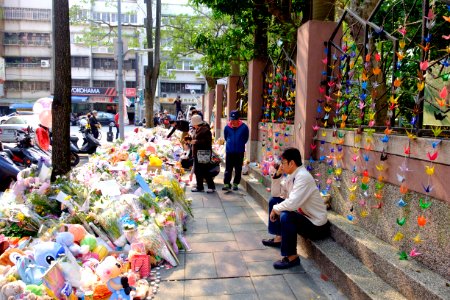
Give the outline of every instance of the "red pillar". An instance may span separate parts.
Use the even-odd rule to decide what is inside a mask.
[[[223,99],[225,86],[222,84],[217,84],[216,87],[215,104],[216,102],[215,111],[215,117],[214,130],[216,139],[223,135],[221,133],[222,128],[221,127],[221,123],[223,108]]]
[[[321,62],[325,55],[324,48],[324,41],[327,41],[336,27],[336,23],[312,20],[307,22],[298,29],[297,36],[297,56],[296,60],[297,70],[297,77],[294,131],[295,133],[295,146],[299,149],[303,159],[305,160],[309,159],[310,145],[313,141],[313,132],[312,127],[316,122],[315,118],[316,116],[317,103],[316,99],[320,99],[319,87],[324,66]],[[340,35],[339,33],[334,43],[339,43],[338,39]]]
[[[236,109],[237,107],[236,103],[237,101],[237,93],[236,93],[239,80],[240,76],[229,76],[228,78],[227,93],[227,105],[226,116],[228,117],[231,111]]]
[[[206,105],[205,100],[205,95],[202,95],[201,98],[202,111],[205,115],[206,111],[205,109]]]
[[[204,120],[208,123],[212,122],[211,121],[211,117],[214,104],[214,97],[215,89],[211,90],[205,95],[205,101]]]
[[[247,122],[249,129],[250,133],[250,137],[249,141],[247,145],[247,150],[246,157],[251,161],[256,161],[257,157],[258,145],[258,123],[260,122],[262,115],[263,97],[262,99],[263,91],[263,75],[264,69],[266,62],[260,59],[255,59],[249,62],[249,69],[248,74],[249,78],[248,93],[248,111]]]

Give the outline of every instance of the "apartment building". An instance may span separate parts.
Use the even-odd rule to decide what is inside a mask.
[[[33,101],[51,95],[53,88],[53,75],[52,0],[31,1],[11,0],[1,0],[3,18],[0,21],[0,36],[3,40],[0,49],[0,57],[4,58],[5,75],[3,80],[0,59],[0,85],[4,80],[3,91],[0,87],[0,113],[6,113],[13,109],[31,109]],[[117,60],[114,54],[114,31],[117,27],[117,7],[108,4],[104,1],[99,0],[81,5],[79,0],[70,1],[70,5],[79,5],[78,14],[80,21],[76,26],[71,26],[72,102],[72,111],[76,113],[82,113],[93,109],[112,112],[116,111],[118,100],[116,88],[117,74]],[[137,28],[143,28],[145,13],[145,6],[142,0],[122,0],[122,19],[124,40],[126,45],[127,37],[135,37]],[[126,97],[133,103],[136,93],[138,70],[144,68],[137,68],[136,56],[132,51],[128,51],[124,57],[123,72],[125,92]],[[110,44],[105,45],[96,45],[92,42],[87,41],[84,33],[90,20],[100,27],[111,29],[113,33],[108,36]],[[134,108],[129,108],[130,119],[133,119]]]
[[[180,57],[178,61],[171,61],[163,54],[170,51],[170,36],[165,40],[161,40],[162,54],[162,59],[167,63],[162,65],[166,68],[161,72],[159,86],[159,100],[162,110],[167,110],[171,113],[175,113],[175,106],[172,104],[178,95],[181,97],[183,109],[184,110],[191,106],[198,106],[201,110],[201,97],[205,94],[206,84],[205,78],[200,73],[200,66],[198,63],[198,56],[193,55],[186,57]],[[187,0],[162,0],[162,30],[164,30],[164,24],[168,24],[168,19],[181,14],[191,15],[195,13],[187,4]]]

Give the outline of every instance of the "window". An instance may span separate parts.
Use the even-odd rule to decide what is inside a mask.
[[[110,22],[110,14],[108,13],[103,13],[101,14],[102,16],[102,21],[106,22]]]
[[[8,90],[23,91],[49,91],[50,89],[50,82],[44,81],[7,81],[5,82],[5,86]]]
[[[90,86],[90,82],[89,79],[72,79],[72,87],[88,87]]]
[[[135,59],[130,59],[126,61],[124,61],[123,65],[123,69],[126,70],[134,70],[135,68]]]
[[[49,9],[38,9],[30,8],[10,7],[6,7],[4,8],[3,9],[3,18],[9,20],[27,20],[46,21],[50,21],[51,19],[51,10]]]
[[[82,57],[74,56],[72,57],[71,58],[71,67],[74,68],[89,68],[90,64],[89,61],[89,57]]]
[[[41,60],[50,60],[50,58],[46,57],[5,57],[5,61],[6,67],[13,68],[41,68]]]
[[[93,86],[96,87],[115,87],[115,81],[96,80],[93,81]]]
[[[163,82],[161,82],[161,93],[190,93],[192,89],[196,91],[196,93],[204,93],[204,84],[194,83],[196,84],[183,83]]]
[[[114,59],[106,58],[94,58],[93,61],[94,69],[104,69],[113,70],[117,69],[117,63]]]
[[[14,33],[5,32],[3,41],[5,45],[17,45],[40,46],[51,46],[51,41],[50,33],[30,33],[26,32]]]
[[[135,14],[131,14],[130,17],[130,23],[133,24],[137,24],[137,15]]]
[[[121,19],[122,23],[130,23],[130,15],[126,14],[122,14],[121,16],[122,20]]]
[[[126,81],[125,87],[128,88],[136,88],[136,81]]]
[[[184,61],[183,64],[183,70],[193,70],[191,71],[195,70],[195,64],[191,61]]]
[[[112,13],[111,16],[111,22],[117,22],[117,14],[116,13]]]

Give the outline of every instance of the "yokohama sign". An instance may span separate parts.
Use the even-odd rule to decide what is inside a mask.
[[[111,88],[93,87],[72,87],[71,91],[72,95],[87,96],[107,96],[112,97],[117,96],[117,93],[115,88]]]

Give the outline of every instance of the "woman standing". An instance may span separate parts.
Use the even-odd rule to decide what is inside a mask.
[[[207,193],[215,193],[215,186],[213,178],[209,172],[211,156],[212,152],[212,136],[209,125],[203,122],[202,118],[198,115],[194,115],[191,119],[191,123],[194,129],[194,132],[192,138],[192,148],[194,160],[194,171],[196,178],[197,183],[197,187],[190,190],[193,192],[204,192],[203,181],[205,178],[208,186]]]

